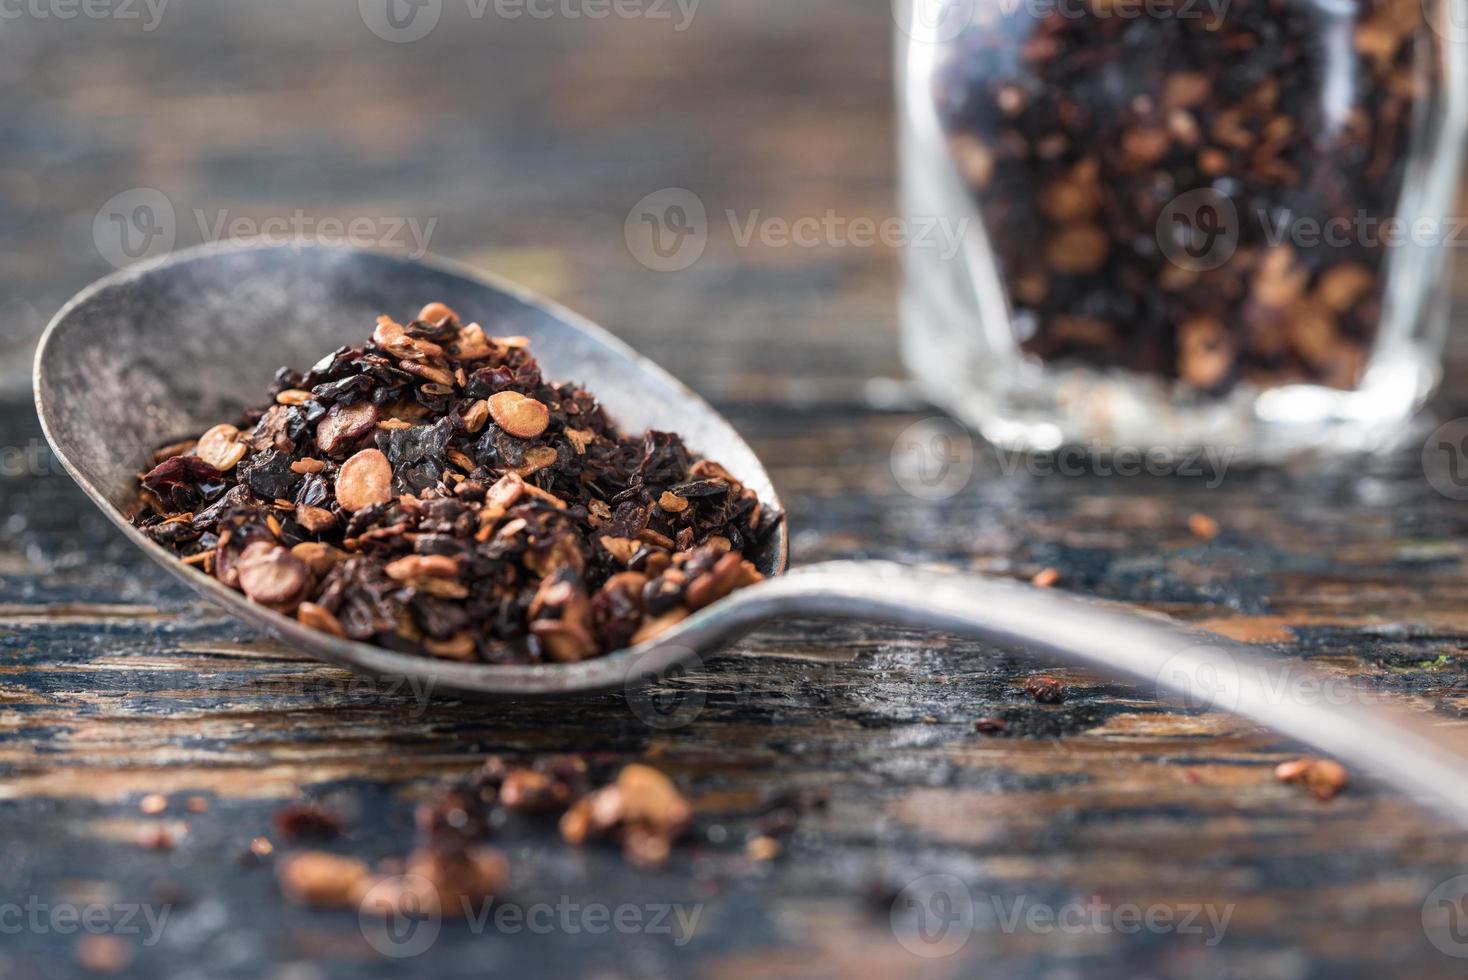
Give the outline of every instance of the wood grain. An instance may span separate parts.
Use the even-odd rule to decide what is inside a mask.
[[[798,621],[770,626],[659,693],[696,709],[679,728],[650,726],[621,695],[568,703],[463,704],[321,666],[198,605],[128,548],[41,451],[31,410],[20,392],[0,406],[0,690],[0,903],[137,902],[172,910],[157,945],[126,937],[137,976],[388,976],[405,966],[372,950],[353,915],[283,907],[267,861],[242,858],[284,800],[318,799],[348,817],[343,849],[373,861],[404,853],[415,800],[494,753],[584,752],[600,768],[645,759],[673,774],[699,808],[695,835],[663,873],[634,872],[612,850],[569,851],[545,822],[511,817],[497,835],[515,865],[508,903],[682,904],[703,910],[694,936],[479,931],[452,923],[411,969],[426,975],[989,976],[1455,976],[1462,968],[1428,942],[1421,920],[1430,891],[1468,869],[1468,838],[1364,778],[1328,804],[1275,781],[1271,770],[1299,748],[1227,717],[1162,704],[1151,690],[1065,669],[1066,703],[1039,706],[1022,689],[1035,666],[1001,649],[915,630]],[[895,256],[858,249],[739,249],[724,227],[691,271],[659,275],[636,264],[623,242],[623,218],[640,197],[668,186],[694,189],[718,221],[722,215],[893,214],[888,5],[876,1],[709,5],[683,34],[651,20],[465,19],[460,8],[421,43],[396,45],[372,37],[348,2],[173,7],[150,35],[119,23],[18,19],[0,33],[0,75],[30,97],[0,101],[0,201],[18,221],[0,224],[5,349],[19,351],[63,297],[107,268],[89,238],[94,210],[127,187],[156,186],[174,202],[181,246],[201,238],[195,214],[438,217],[432,249],[521,279],[600,319],[716,401],[765,458],[789,507],[795,562],[874,556],[1027,577],[1055,567],[1061,587],[1160,609],[1456,720],[1468,711],[1466,505],[1440,496],[1423,476],[1419,439],[1399,454],[1322,469],[1229,470],[1222,481],[1041,476],[979,447],[974,478],[951,499],[928,503],[903,493],[888,463],[895,439],[931,414],[896,378]],[[905,885],[936,873],[957,877],[976,911],[974,935],[950,957],[923,960],[898,943],[891,908]],[[831,802],[808,813],[772,863],[746,857],[762,800],[773,790],[825,787]],[[78,935],[28,928],[0,943],[0,975],[35,978],[71,973]],[[1175,929],[1120,933],[1097,905],[1181,911],[1195,906],[1230,916],[1221,941]],[[1092,908],[1085,928],[1006,927],[1007,910]],[[138,829],[164,822],[179,836],[172,853],[139,848]],[[1216,519],[1223,533],[1205,542],[1188,530],[1195,512]],[[146,818],[137,807],[145,793],[168,794],[167,812]],[[975,719],[1008,718],[1007,735],[978,734]]]

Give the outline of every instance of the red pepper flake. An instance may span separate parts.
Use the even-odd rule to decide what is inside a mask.
[[[1066,698],[1066,690],[1063,684],[1055,678],[1047,675],[1037,675],[1028,679],[1025,685],[1025,691],[1036,701],[1043,704],[1057,705],[1064,702]]]

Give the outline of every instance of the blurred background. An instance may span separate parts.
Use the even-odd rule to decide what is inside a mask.
[[[734,222],[841,214],[879,220],[894,215],[890,6],[882,0],[605,0],[324,0],[318,1],[96,0],[93,17],[64,0],[16,0],[0,13],[0,77],[9,96],[0,107],[0,235],[0,324],[4,389],[25,391],[32,340],[69,294],[116,265],[205,241],[287,232],[416,253],[425,249],[518,279],[599,320],[713,399],[841,399],[861,396],[863,378],[895,372],[895,259],[884,247],[739,247]],[[707,247],[692,266],[672,273],[647,268],[628,245],[627,219],[640,200],[671,187],[689,190],[707,207]],[[794,358],[807,366],[797,390],[766,378],[766,365]]]

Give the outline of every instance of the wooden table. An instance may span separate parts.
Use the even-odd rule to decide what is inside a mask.
[[[453,1],[426,40],[391,44],[367,31],[352,2],[170,6],[155,31],[127,21],[23,17],[0,24],[0,77],[26,97],[0,102],[1,288],[10,390],[0,416],[0,976],[53,978],[115,956],[138,976],[604,975],[819,976],[1455,976],[1464,967],[1428,942],[1421,917],[1434,887],[1468,870],[1468,837],[1365,778],[1328,804],[1275,780],[1272,769],[1300,749],[1227,716],[1162,705],[1148,688],[1056,668],[1070,692],[1063,705],[1038,705],[1022,688],[1037,666],[987,645],[885,626],[789,622],[763,630],[660,693],[685,705],[678,727],[650,723],[620,695],[563,704],[472,704],[428,699],[319,665],[191,600],[105,525],[44,451],[23,387],[27,343],[62,298],[109,268],[92,236],[95,212],[122,191],[152,187],[168,198],[180,247],[236,220],[373,218],[434,224],[431,249],[522,280],[605,322],[723,407],[766,460],[788,505],[795,562],[876,556],[1026,577],[1054,567],[1062,588],[1129,601],[1218,629],[1453,721],[1468,707],[1466,510],[1426,481],[1417,448],[1324,470],[1228,471],[1222,480],[1042,476],[980,447],[972,481],[945,501],[905,493],[890,468],[891,447],[909,425],[934,415],[897,382],[894,255],[872,247],[739,247],[727,217],[889,217],[893,212],[888,8],[877,0],[708,4],[685,32],[657,19],[473,16]],[[319,800],[347,818],[341,850],[372,860],[402,855],[411,840],[413,803],[494,753],[526,759],[548,752],[582,752],[600,767],[644,759],[672,774],[698,806],[697,830],[661,873],[631,870],[614,850],[569,850],[546,821],[512,816],[496,834],[515,867],[505,906],[552,909],[550,930],[445,922],[433,946],[412,961],[381,956],[351,911],[307,911],[283,904],[270,866],[283,850],[271,815],[290,800]],[[696,192],[711,216],[708,251],[690,270],[658,274],[636,263],[624,242],[624,218],[641,197],[672,186]],[[772,861],[746,854],[771,792],[826,789],[830,802],[804,811]],[[696,930],[603,931],[589,906],[698,914]],[[83,941],[54,911],[132,912],[121,943]],[[973,909],[972,924],[914,939],[911,897]],[[1195,512],[1217,520],[1222,534],[1208,542],[1188,528]],[[172,851],[139,846],[160,825],[177,839]],[[276,837],[275,854],[247,859],[252,838]],[[975,732],[976,719],[1007,718],[1005,735]],[[140,812],[144,795],[166,794],[163,814]]]

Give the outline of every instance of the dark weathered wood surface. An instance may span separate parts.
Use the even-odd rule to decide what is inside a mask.
[[[1434,886],[1468,870],[1468,838],[1366,779],[1325,805],[1271,776],[1298,748],[1226,716],[1161,706],[1151,690],[1057,669],[1073,689],[1066,705],[1036,706],[1021,689],[1033,666],[1001,650],[926,633],[854,624],[779,623],[664,692],[703,706],[685,727],[650,727],[618,696],[565,704],[468,704],[427,699],[313,663],[195,603],[112,533],[44,452],[22,387],[28,338],[67,294],[108,268],[92,240],[93,215],[114,193],[158,188],[176,208],[179,246],[224,215],[437,218],[432,249],[528,282],[603,321],[719,403],[767,460],[789,507],[795,561],[884,556],[1026,577],[1054,566],[1065,588],[1131,601],[1219,628],[1453,721],[1468,705],[1466,505],[1439,496],[1425,480],[1417,449],[1323,471],[1228,472],[1224,481],[1030,476],[982,450],[967,490],[932,504],[903,493],[888,466],[894,439],[930,411],[881,378],[896,378],[893,255],[865,248],[737,248],[723,215],[888,217],[893,207],[888,12],[883,2],[708,2],[684,33],[656,20],[471,19],[451,0],[435,33],[415,44],[387,44],[367,32],[352,3],[266,3],[169,5],[156,31],[123,22],[24,17],[0,22],[0,228],[0,324],[12,393],[0,414],[0,976],[55,977],[76,971],[80,932],[12,925],[3,909],[62,904],[169,908],[158,942],[123,937],[137,976],[603,975],[1380,977],[1461,975],[1463,965],[1428,944],[1421,915]],[[370,859],[402,855],[412,832],[412,801],[494,752],[524,756],[581,751],[603,764],[646,758],[676,776],[700,810],[695,837],[661,874],[630,871],[612,850],[569,851],[544,822],[513,818],[498,833],[515,866],[509,902],[700,907],[699,927],[685,944],[663,934],[516,933],[448,924],[431,950],[411,962],[379,957],[348,912],[305,912],[281,904],[269,863],[240,860],[283,801],[321,799],[350,817],[343,849]],[[622,223],[633,202],[665,186],[694,189],[714,218],[708,254],[688,272],[656,275],[631,259]],[[920,960],[896,941],[889,914],[896,891],[933,872],[957,876],[978,907],[976,931],[952,957]],[[1005,926],[1007,913],[1092,901],[1175,911],[1203,905],[1230,916],[1222,940],[1175,931],[1108,932],[1106,915],[1065,931]],[[766,792],[828,786],[829,807],[808,813],[775,861],[750,862],[743,850]],[[161,822],[179,835],[173,853],[139,848],[138,831]],[[976,734],[974,719],[1006,715],[1025,738]],[[1215,517],[1223,534],[1205,543],[1187,529],[1195,511]],[[164,815],[139,813],[147,793],[169,794]]]

